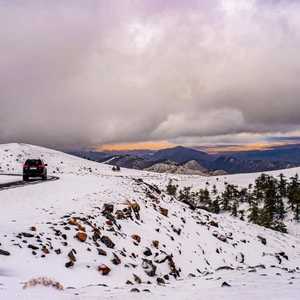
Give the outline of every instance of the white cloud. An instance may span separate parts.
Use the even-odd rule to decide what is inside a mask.
[[[203,1],[104,1],[88,0],[84,3],[80,1],[52,1],[38,2],[29,0],[25,2],[19,1],[0,2],[0,16],[2,25],[0,29],[0,142],[19,140],[34,143],[63,146],[80,144],[91,145],[103,143],[141,141],[150,139],[195,140],[215,140],[226,136],[234,140],[236,136],[254,137],[257,132],[263,135],[279,132],[287,134],[300,128],[300,87],[298,81],[300,73],[300,63],[298,51],[300,47],[300,4],[296,1],[223,1],[219,0]]]

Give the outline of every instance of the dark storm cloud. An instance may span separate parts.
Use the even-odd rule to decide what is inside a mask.
[[[166,139],[177,141],[195,141],[224,139],[236,141],[239,136],[255,137],[259,133],[265,135],[294,132],[300,127],[300,86],[298,80],[300,73],[299,49],[300,45],[300,4],[296,1],[214,0],[168,1],[141,1],[133,0],[111,1],[0,1],[0,50],[0,142],[21,141],[49,145],[64,146]]]

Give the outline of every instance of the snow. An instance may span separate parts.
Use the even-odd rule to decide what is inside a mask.
[[[0,174],[0,184],[3,184],[13,182],[20,180],[22,180],[22,178],[18,176],[14,176],[4,175]]]
[[[100,295],[102,299],[134,299],[142,296],[145,299],[233,299],[260,299],[268,297],[272,299],[296,299],[300,289],[300,242],[297,225],[291,234],[282,234],[224,215],[213,215],[204,211],[192,212],[186,206],[171,199],[163,193],[159,194],[149,189],[143,182],[157,185],[163,190],[171,177],[181,186],[191,185],[195,188],[205,187],[207,181],[221,189],[225,182],[246,186],[254,181],[259,174],[249,174],[212,177],[190,176],[154,173],[123,169],[119,172],[113,172],[110,166],[85,160],[53,150],[24,144],[0,145],[0,169],[2,173],[20,174],[24,161],[28,158],[42,158],[48,163],[48,174],[58,176],[59,180],[0,191],[0,249],[10,251],[10,256],[0,255],[0,299],[96,299]],[[158,286],[155,279],[170,272],[169,262],[157,263],[157,277],[149,277],[143,268],[143,253],[146,247],[150,248],[153,254],[149,259],[154,261],[163,260],[167,254],[172,254],[177,269],[181,269],[180,278],[170,278],[165,286]],[[128,201],[136,201],[140,206],[140,220],[136,219],[117,220],[117,224],[121,225],[121,229],[109,225],[101,212],[104,203],[114,203],[114,211],[128,207]],[[88,237],[87,242],[81,242],[75,239],[76,227],[67,223],[71,216],[75,217],[86,218],[99,228],[102,234],[110,237],[116,245],[114,249],[110,249],[100,242],[96,247],[91,237],[94,233],[91,227],[81,219],[80,223],[85,226]],[[58,281],[64,286],[64,291],[58,291],[53,288],[36,286],[22,289],[22,283],[41,276],[46,276]],[[77,260],[71,269],[65,268],[69,252],[75,248]],[[110,267],[112,272],[107,276],[101,275],[96,268],[103,263]],[[300,172],[300,168],[269,173],[279,175],[282,171],[288,177]],[[144,284],[126,285],[127,280],[134,282],[133,274],[139,275]],[[115,265],[110,261],[114,252],[121,258],[121,265]],[[289,257],[279,264],[278,257],[279,252],[283,252]],[[132,238],[133,233],[141,236],[141,242],[135,245]],[[39,243],[46,245],[50,252],[44,256]],[[39,246],[35,256],[28,247],[29,244]],[[96,248],[101,248],[107,252],[107,256],[99,256]],[[35,237],[27,238],[19,234],[23,232],[32,233]],[[168,209],[168,216],[163,216],[160,212],[160,207]],[[261,236],[267,239],[267,246],[261,243],[257,236]],[[152,240],[159,240],[159,250],[152,246]],[[225,271],[216,271],[224,265],[233,269]],[[138,288],[142,293],[128,293],[133,288]],[[215,236],[226,236],[226,242],[221,241]],[[227,288],[220,286],[225,281],[232,286]],[[208,224],[212,221],[218,223],[218,228]],[[9,180],[8,176],[1,175],[0,180]],[[61,255],[55,254],[54,249],[61,249]],[[266,268],[252,268],[261,264]],[[36,227],[36,231],[29,230],[32,226]],[[66,235],[56,234],[57,230]],[[142,291],[149,288],[150,293]],[[180,234],[176,233],[177,229],[181,229]],[[149,280],[153,284],[145,284]],[[243,253],[244,261],[240,258]]]

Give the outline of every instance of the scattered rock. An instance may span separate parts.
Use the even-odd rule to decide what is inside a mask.
[[[163,216],[168,217],[168,209],[161,207],[159,207],[160,211],[160,212]]]
[[[74,266],[74,262],[72,261],[70,261],[66,263],[65,266],[67,268],[69,268]]]
[[[121,264],[121,260],[114,252],[113,254],[114,258],[111,260],[114,265],[118,265]]]
[[[134,278],[134,280],[137,284],[141,284],[142,282],[141,278],[135,274],[133,274]]]
[[[23,232],[23,234],[22,232],[23,237],[30,238],[34,237],[34,235],[30,233]]]
[[[154,240],[153,242],[152,240],[152,244],[157,250],[159,246],[159,241],[158,240]]]
[[[102,273],[102,275],[107,275],[109,274],[111,270],[107,265],[103,264],[98,267],[98,271]]]
[[[76,258],[73,250],[71,250],[68,254],[68,256],[72,262],[76,262]]]
[[[150,248],[146,247],[143,253],[144,255],[148,257],[152,255],[152,252]]]
[[[218,228],[219,226],[218,222],[217,222],[213,220],[211,220],[208,224],[211,226]]]
[[[108,236],[102,236],[100,239],[100,241],[104,244],[109,248],[113,249],[115,246],[115,245],[112,241]]]
[[[74,225],[72,226],[78,225],[78,223],[76,219],[74,218],[70,218],[68,222],[69,225]]]
[[[221,286],[222,287],[230,287],[232,286],[228,283],[224,281]]]
[[[77,233],[75,237],[80,241],[83,242],[85,242],[87,238],[87,234],[85,232],[81,231],[80,231],[78,232]]]
[[[261,236],[257,236],[257,237],[261,242],[264,246],[265,244],[266,246],[267,242],[266,238],[265,238]]]
[[[158,277],[156,280],[157,284],[160,285],[165,285],[165,280],[162,278]]]
[[[142,266],[145,271],[146,274],[151,277],[154,277],[156,274],[157,267],[154,265],[152,261],[147,259],[143,259],[143,261]]]
[[[61,254],[61,249],[55,249],[54,251],[57,255]]]
[[[42,251],[44,254],[49,254],[50,253],[48,248],[45,246],[43,246]]]
[[[218,268],[217,267],[216,271],[227,270],[233,270],[235,269],[229,266],[222,266]]]
[[[103,206],[102,214],[106,214],[107,213],[112,214],[114,210],[114,205],[112,204],[105,203]]]
[[[139,235],[135,234],[131,236],[133,240],[134,240],[139,243],[141,242],[141,237]]]
[[[100,248],[97,248],[98,254],[102,256],[107,256],[107,252],[104,250]]]
[[[8,256],[11,254],[9,252],[4,250],[0,249],[0,255]]]
[[[28,248],[29,248],[33,250],[37,250],[40,248],[34,245],[30,244],[29,243]]]

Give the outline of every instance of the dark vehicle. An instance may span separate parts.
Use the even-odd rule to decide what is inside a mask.
[[[45,164],[43,160],[39,159],[27,159],[23,167],[23,181],[28,181],[30,177],[39,177],[43,179],[41,180],[47,180],[47,164]]]

